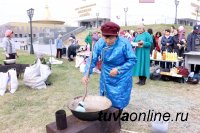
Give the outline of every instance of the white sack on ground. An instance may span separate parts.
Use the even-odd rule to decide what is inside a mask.
[[[76,56],[75,65],[76,68],[80,67],[80,66],[84,61],[84,57],[78,56]]]
[[[40,72],[41,80],[42,80],[46,81],[48,77],[51,73],[51,71],[48,65],[40,64]]]
[[[26,67],[24,74],[24,79],[32,79],[32,78],[40,76],[40,67],[41,61],[38,59],[36,64],[33,65],[29,67]]]
[[[10,69],[8,72],[8,80],[9,78],[8,82],[7,87],[10,92],[13,93],[17,90],[18,86],[18,82],[16,70],[14,69]]]
[[[79,68],[80,72],[84,73],[86,64],[85,62],[84,62],[80,64],[80,70]]]
[[[49,60],[50,64],[63,64],[63,61],[56,60],[54,57],[50,57]]]
[[[0,83],[0,96],[3,96],[5,94],[7,86],[8,77],[8,73],[6,73],[0,72],[0,80],[1,78]]]
[[[28,67],[25,69],[24,78],[24,84],[29,87],[32,88],[37,89],[41,89],[46,88],[46,86],[45,82],[50,74],[51,74],[51,71],[48,65],[41,64],[40,60],[38,59],[36,64],[35,64],[32,66]]]

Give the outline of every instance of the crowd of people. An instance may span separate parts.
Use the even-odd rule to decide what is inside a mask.
[[[176,28],[173,26],[170,28],[168,28],[163,31],[157,31],[154,35],[153,33],[153,29],[149,28],[147,31],[152,37],[153,42],[152,43],[150,52],[151,54],[154,49],[160,52],[162,51],[175,52],[181,57],[186,49],[186,39],[187,41],[185,34],[185,30],[183,26],[178,27],[180,28]],[[123,36],[128,39],[128,40],[133,41],[135,37],[136,37],[138,33],[137,31],[135,32],[132,30],[125,30],[120,32],[120,35]]]
[[[185,35],[185,31],[183,25],[177,29],[173,27],[171,29],[165,29],[164,32],[158,32],[153,36],[153,30],[149,28],[146,32],[144,25],[138,25],[136,32],[129,32],[129,30],[123,31],[120,32],[120,26],[112,22],[108,22],[101,26],[102,37],[96,42],[92,43],[92,36],[91,32],[87,37],[86,41],[87,40],[91,40],[87,43],[92,46],[92,55],[88,58],[87,63],[85,69],[84,76],[82,79],[83,84],[87,86],[90,76],[88,75],[92,74],[92,70],[96,67],[99,57],[100,57],[102,62],[102,66],[99,84],[100,86],[100,95],[106,97],[111,100],[113,108],[114,107],[118,109],[120,114],[128,104],[130,100],[130,96],[132,88],[132,77],[135,76],[139,77],[138,85],[145,85],[147,79],[150,75],[150,56],[153,49],[162,52],[166,51],[171,52],[176,52],[178,56],[184,57],[184,52],[192,51],[196,51],[200,52],[199,45],[200,47],[200,25],[194,26],[193,30],[186,39]],[[198,64],[195,69],[199,69]],[[138,44],[133,46],[134,43]],[[89,35],[91,39],[88,39]]]
[[[162,53],[166,51],[171,52],[177,53],[178,57],[182,57],[184,60],[184,53],[191,51],[200,51],[200,25],[195,25],[190,33],[186,37],[186,32],[184,27],[182,26],[177,27],[173,26],[169,27],[162,31],[157,31],[154,35],[153,29],[149,28],[146,31],[144,25],[140,25],[136,28],[138,29],[120,30],[117,35],[126,39],[130,42],[136,42],[140,45],[136,46],[133,46],[133,52],[137,55],[138,61],[135,68],[134,67],[133,76],[139,76],[139,80],[138,84],[145,84],[146,78],[150,77],[149,76],[149,71],[144,70],[150,67],[149,61],[149,57],[152,56],[152,51],[155,50]],[[4,49],[6,57],[6,59],[15,59],[17,55],[15,48],[12,44],[12,39],[13,31],[7,30],[5,34],[5,38],[3,40]],[[69,61],[73,61],[76,57],[77,51],[80,47],[76,38],[74,34],[71,34],[69,38],[69,44],[67,48],[66,54]],[[89,49],[91,52],[96,43],[102,36],[101,32],[96,31],[94,32],[89,32],[85,39],[85,46],[84,50]],[[62,58],[63,53],[64,55],[63,48],[64,43],[61,34],[59,34],[55,42],[57,51],[56,54],[56,58]],[[99,73],[101,69],[102,59],[101,61],[101,56],[99,56],[96,68],[93,69]],[[191,71],[194,71],[195,73],[199,73],[200,65],[192,65]],[[167,63],[167,67],[172,67],[172,64]],[[163,67],[162,63],[160,67]]]
[[[162,31],[158,31],[154,34],[152,29],[150,28],[146,30],[144,25],[141,24],[141,25],[136,26],[138,27],[134,30],[122,30],[118,32],[118,36],[124,38],[131,43],[131,42],[135,42],[138,43],[138,46],[132,46],[132,49],[137,58],[138,62],[135,66],[133,72],[132,71],[132,76],[138,76],[140,80],[136,83],[140,85],[145,85],[147,77],[148,79],[150,75],[149,67],[150,68],[152,61],[151,63],[150,58],[152,55],[152,51],[155,50],[162,53],[166,51],[169,52],[177,53],[178,57],[180,57],[184,60],[184,54],[185,52],[194,51],[200,51],[200,25],[196,25],[194,26],[192,31],[186,37],[186,32],[184,27],[182,26],[177,27],[173,26],[169,27]],[[83,50],[88,50],[88,48],[91,52],[95,46],[96,42],[101,38],[102,38],[102,33],[98,31],[94,31],[96,32],[89,32],[84,41],[85,41],[85,49]],[[68,55],[68,59],[69,61],[73,61],[74,60],[76,56],[77,50],[80,46],[78,44],[74,35],[71,35],[69,39],[70,40],[70,44],[67,51]],[[102,57],[101,53],[98,57],[98,58],[96,66],[93,70],[95,72],[99,73],[101,72],[102,64]],[[191,65],[191,71],[193,71],[198,74],[200,69],[199,65]],[[174,64],[170,63],[167,63],[167,68],[172,68]],[[163,68],[165,67],[165,63],[161,63],[160,67]]]
[[[152,41],[152,43],[150,47],[150,54],[148,53],[146,54],[150,56],[152,55],[152,51],[155,50],[162,53],[166,51],[168,52],[172,52],[177,53],[178,57],[182,57],[180,58],[184,59],[184,54],[185,52],[196,51],[200,52],[200,25],[196,25],[192,28],[194,29],[186,36],[186,31],[184,27],[182,26],[180,26],[177,28],[173,26],[172,26],[169,28],[167,28],[163,31],[157,31],[154,35],[153,33],[153,29],[150,28],[146,31],[151,35]],[[121,31],[120,34],[122,36],[125,38],[126,38],[132,42],[133,41],[138,38],[139,35],[140,37],[140,32],[136,31],[135,33],[134,31],[130,32],[130,30],[125,30],[127,31]],[[192,67],[191,71],[194,71],[195,73],[199,73],[200,67],[199,65],[192,65]],[[167,68],[172,67],[168,62]],[[135,49],[136,50],[136,54],[138,53],[137,51],[139,50]],[[162,67],[163,67],[162,63],[161,66]]]
[[[177,53],[178,57],[179,57],[184,60],[184,54],[185,52],[194,51],[200,51],[200,25],[196,25],[194,26],[192,31],[186,37],[186,32],[184,27],[180,26],[177,28],[173,26],[169,27],[162,31],[157,31],[154,35],[153,33],[153,29],[150,28],[146,30],[145,29],[144,25],[139,25],[136,30],[137,31],[129,30],[123,30],[119,31],[118,35],[126,39],[131,42],[136,42],[140,45],[136,46],[133,46],[133,51],[136,55],[138,62],[134,68],[133,72],[133,76],[138,76],[140,80],[136,83],[143,86],[146,82],[146,79],[149,78],[150,74],[149,69],[151,64],[150,63],[150,56],[152,56],[152,51],[155,50],[162,53],[166,51],[169,52]],[[101,39],[100,32],[96,32],[92,33],[90,32],[85,39],[85,43],[89,45],[90,47],[90,51],[95,44],[100,37]],[[199,65],[191,65],[191,71],[193,71],[198,74],[200,69]],[[172,68],[174,64],[170,63],[167,63],[167,68]],[[161,62],[161,66],[160,67],[164,68],[165,64]],[[98,62],[101,62],[101,58],[99,55],[99,59]],[[99,36],[95,38],[94,36]],[[184,64],[179,64],[182,65]]]

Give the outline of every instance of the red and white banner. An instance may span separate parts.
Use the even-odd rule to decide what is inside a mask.
[[[155,3],[155,0],[139,0],[139,3]]]

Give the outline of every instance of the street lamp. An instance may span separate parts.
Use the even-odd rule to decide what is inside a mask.
[[[196,9],[196,24],[198,24],[198,20],[199,10],[200,10],[198,6]]]
[[[128,7],[126,7],[125,9],[124,7],[125,17],[125,26],[127,26],[127,15]]]
[[[34,14],[34,10],[35,9],[31,8],[27,10],[27,15],[29,16],[30,22],[30,31],[31,39],[30,50],[30,54],[34,54],[33,44],[32,37],[32,18]]]
[[[98,19],[99,13],[97,11],[96,16],[97,18],[96,23],[98,29]]]
[[[177,0],[175,0],[176,11],[175,12],[175,22],[173,23],[177,24],[177,6],[179,5],[179,1]]]

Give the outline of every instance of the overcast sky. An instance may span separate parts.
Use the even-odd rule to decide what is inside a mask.
[[[52,19],[58,19],[64,21],[68,21],[66,20],[70,19],[70,13],[74,8],[75,4],[74,4],[76,0],[34,0],[0,0],[0,25],[9,22],[27,22],[29,19],[26,11],[30,8],[34,8],[35,10],[34,17],[33,15],[33,20],[43,19],[45,6],[48,2],[48,4],[51,14]]]
[[[0,0],[0,25],[9,22],[25,22],[29,21],[29,19],[27,15],[27,9],[32,8],[36,9],[33,17],[33,20],[43,19],[44,17],[44,12],[45,6],[48,2],[49,10],[50,10],[52,19],[55,19],[67,22],[64,24],[69,24],[73,17],[73,15],[72,13],[74,8],[77,4],[78,3],[77,1],[79,0]],[[179,7],[182,7],[183,9],[187,9],[185,8],[189,6],[183,3],[187,3],[183,1],[189,1],[187,0],[179,0],[180,2]],[[185,13],[179,10],[178,11],[178,18],[180,15]],[[168,11],[173,9],[174,12],[174,7],[171,7],[171,9],[166,9],[164,10]],[[123,1],[121,0],[116,0],[116,2],[119,1]],[[158,7],[161,9],[164,7]],[[165,2],[164,0],[161,1]],[[157,0],[155,0],[156,3]],[[175,0],[171,0],[173,1]],[[194,0],[196,1],[198,0]]]

